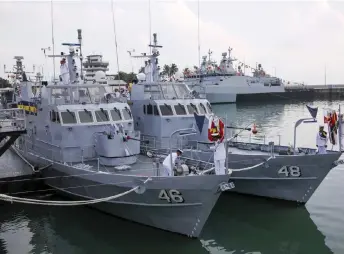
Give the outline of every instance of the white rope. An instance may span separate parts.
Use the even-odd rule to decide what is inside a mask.
[[[274,157],[270,157],[264,162],[262,162],[260,163],[249,167],[237,169],[229,169],[232,170],[233,172],[237,172],[244,171],[256,168],[264,164],[269,161],[269,160],[273,158]]]
[[[228,168],[229,171],[236,172],[244,171],[253,169],[258,167],[262,165],[274,157],[270,157],[264,162],[262,162],[258,164],[248,167],[238,169],[234,169]],[[201,175],[203,175],[212,171],[216,168],[214,167],[212,168],[211,168],[207,170],[201,172]]]
[[[11,196],[4,194],[0,194],[0,199],[4,201],[13,203],[14,202],[28,204],[44,205],[59,206],[69,206],[86,205],[93,204],[110,201],[111,200],[116,199],[129,194],[135,191],[140,187],[138,186],[124,192],[113,196],[85,201],[60,201],[42,200],[38,200]],[[144,184],[151,180],[151,178],[147,178],[143,183]]]

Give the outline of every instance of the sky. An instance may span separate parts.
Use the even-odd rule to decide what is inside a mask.
[[[130,58],[127,51],[134,49],[137,54],[149,51],[150,33],[158,33],[158,43],[164,47],[160,50],[160,65],[175,63],[181,69],[199,64],[198,43],[201,49],[201,56],[206,55],[209,49],[213,52],[212,60],[221,60],[221,54],[231,47],[235,58],[253,67],[258,63],[269,73],[291,82],[303,82],[307,84],[324,84],[326,79],[326,84],[344,84],[344,70],[342,62],[344,54],[344,1],[282,1],[278,0],[264,1],[199,0],[199,17],[198,15],[198,1],[165,0],[141,0],[114,0],[114,13],[117,43],[119,70],[129,72],[133,69],[135,73],[144,61]],[[23,56],[27,71],[32,70],[33,63],[47,75],[52,75],[52,58],[45,58],[41,48],[52,47],[51,1],[8,1],[0,0],[0,77],[5,77],[3,65],[9,70],[14,63],[13,56],[18,55]],[[55,53],[68,52],[67,48],[60,44],[64,42],[77,42],[77,29],[81,28],[83,32],[83,55],[101,53],[106,61],[110,62],[110,73],[116,73],[118,69],[116,58],[115,34],[110,0],[76,1],[63,1],[53,0],[53,10]],[[201,27],[198,34],[198,19]],[[60,63],[56,60],[57,72]],[[151,15],[151,23],[149,17],[149,8]]]

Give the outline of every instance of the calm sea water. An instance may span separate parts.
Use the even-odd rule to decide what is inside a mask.
[[[9,204],[0,205],[0,253],[26,254],[51,253],[57,254],[92,253],[130,254],[137,253],[184,253],[191,254],[195,253],[266,254],[309,254],[344,253],[344,205],[342,197],[344,196],[344,167],[337,167],[329,174],[305,207],[285,202],[225,193],[220,199],[206,225],[200,239],[191,239],[118,219],[86,207],[46,207],[29,205]],[[258,134],[250,137],[246,132],[246,139],[265,139],[288,144],[293,142],[293,126],[296,120],[303,117],[310,117],[304,103],[297,104],[268,104],[226,105],[214,106],[215,111],[226,116],[232,126],[252,126],[253,121],[257,125]],[[315,137],[318,124],[304,124],[298,128],[297,146],[315,146]],[[318,120],[322,120],[322,107],[337,107],[339,102],[329,102],[316,101],[313,106],[319,106]],[[18,159],[7,157],[0,160],[4,166]]]

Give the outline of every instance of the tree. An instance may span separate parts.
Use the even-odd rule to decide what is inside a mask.
[[[170,67],[170,76],[172,76],[178,72],[178,68],[176,64],[174,63],[172,63]]]
[[[184,68],[183,73],[184,74],[188,73],[190,71],[189,68]]]
[[[119,74],[115,75],[115,79],[119,79],[125,81],[127,83],[129,83],[136,79],[136,74],[132,72],[130,73],[128,73],[120,71]]]
[[[170,66],[165,64],[163,68],[162,75],[166,75],[166,76],[170,77]]]
[[[11,87],[11,85],[8,80],[7,80],[0,78],[0,88],[4,88]]]
[[[178,68],[176,64],[172,63],[171,65],[167,65],[165,64],[163,68],[163,72],[162,70],[161,75],[165,75],[169,77],[170,77],[177,73],[178,72]]]

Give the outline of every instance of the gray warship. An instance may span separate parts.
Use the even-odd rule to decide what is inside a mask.
[[[212,123],[217,117],[213,112],[210,104],[203,94],[193,91],[184,82],[164,82],[160,80],[159,74],[158,57],[161,53],[157,50],[162,47],[157,44],[157,35],[153,34],[152,55],[145,54],[133,57],[140,58],[148,58],[144,66],[145,73],[140,74],[138,83],[132,85],[129,103],[134,119],[135,130],[140,131],[143,144],[141,148],[161,154],[168,153],[170,144],[184,149],[183,156],[212,164],[214,154],[209,148],[213,143],[209,134],[212,128]],[[276,145],[272,142],[268,144],[259,144],[240,142],[236,142],[235,138],[228,135],[225,128],[224,133],[226,133],[230,148],[228,156],[228,166],[232,173],[230,178],[235,184],[235,188],[230,190],[235,192],[304,203],[306,203],[333,167],[340,156],[342,152],[330,151],[326,154],[320,155],[316,153],[316,149],[308,148],[301,148]],[[197,131],[197,135],[170,138],[179,128],[193,128]],[[296,132],[299,125],[305,122],[317,122],[314,118],[298,120],[294,128],[294,144],[296,144]]]
[[[80,28],[78,34],[79,43],[65,43],[69,48],[69,54],[61,53],[60,81],[50,84],[44,80],[37,94],[32,94],[32,82],[26,81],[20,82],[20,93],[16,97],[17,106],[26,110],[27,134],[19,138],[13,147],[14,151],[37,172],[41,173],[47,185],[57,190],[62,194],[77,200],[97,200],[119,194],[120,197],[91,205],[96,208],[110,214],[132,221],[161,229],[198,238],[205,223],[222,192],[234,186],[228,184],[230,175],[209,175],[197,172],[211,169],[212,165],[185,157],[180,161],[176,171],[177,175],[169,177],[160,176],[161,167],[159,154],[150,153],[140,154],[140,132],[134,129],[134,122],[132,112],[128,104],[106,96],[106,77],[104,72],[96,72],[94,83],[84,82],[80,79],[75,59],[79,58],[82,66],[81,45],[83,41]],[[179,136],[192,135],[195,131],[190,128],[175,130]],[[189,168],[194,168],[194,173],[190,174]],[[174,150],[171,145],[169,150]],[[135,192],[130,191],[134,188]]]

